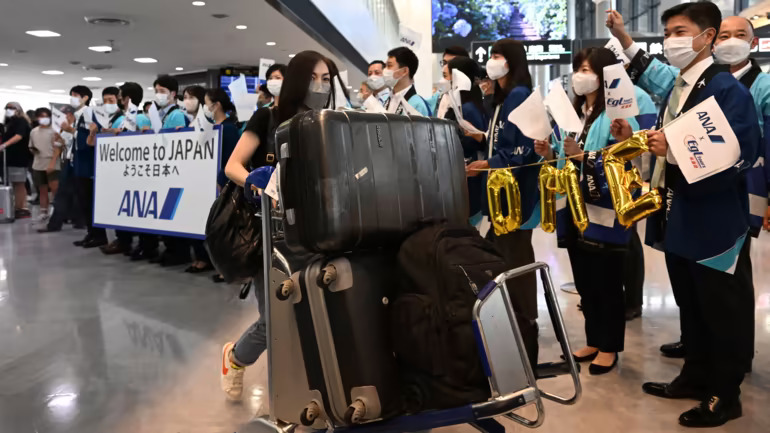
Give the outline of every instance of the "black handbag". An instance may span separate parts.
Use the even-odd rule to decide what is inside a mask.
[[[257,210],[245,200],[243,188],[231,181],[225,185],[220,194],[213,204],[206,225],[206,237],[205,244],[213,265],[228,283],[245,281],[254,277],[262,264],[262,242],[261,219],[255,216]]]

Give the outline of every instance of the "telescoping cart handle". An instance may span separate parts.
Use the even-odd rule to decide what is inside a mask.
[[[541,262],[538,262],[505,272],[499,275],[479,292],[477,302],[474,308],[474,321],[476,322],[479,340],[486,358],[484,362],[488,372],[493,393],[497,397],[490,402],[473,405],[478,419],[502,415],[518,423],[531,428],[540,427],[544,419],[543,398],[565,405],[571,405],[577,402],[582,392],[579,376],[579,369],[571,353],[569,340],[547,264]],[[545,294],[546,303],[556,336],[573,382],[574,393],[569,398],[549,393],[540,389],[537,385],[537,378],[530,364],[509,295],[507,281],[526,274],[539,271]],[[499,335],[501,315],[507,316],[512,334],[517,345],[521,359],[521,368],[525,374],[529,385],[526,389],[510,393],[512,386],[521,386],[505,376],[512,374],[504,366],[497,372],[493,365],[495,346],[500,341],[489,341]],[[505,408],[512,407],[518,398],[517,408],[524,403],[535,403],[538,417],[533,420],[521,416]],[[485,304],[494,314],[495,322],[484,327]]]

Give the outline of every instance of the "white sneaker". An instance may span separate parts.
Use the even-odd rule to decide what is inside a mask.
[[[49,219],[49,214],[47,213],[40,213],[35,220],[35,222],[44,223],[46,223]]]
[[[234,347],[234,343],[228,342],[223,346],[221,365],[221,387],[230,401],[238,401],[242,399],[243,385],[243,380],[245,368],[237,369],[231,366],[230,357],[231,353]]]

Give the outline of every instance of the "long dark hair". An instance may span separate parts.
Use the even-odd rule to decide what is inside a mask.
[[[339,83],[343,82],[339,76],[339,70],[335,62],[327,58],[326,61],[330,71],[330,75],[333,81]],[[345,103],[348,103],[350,100],[350,96],[348,90],[344,84],[341,84],[341,89],[346,99]],[[338,101],[336,101],[336,92],[330,94],[334,103],[330,108],[334,109],[338,105]],[[334,77],[338,77],[337,81]]]
[[[219,103],[221,104],[224,113],[228,114],[228,119],[231,119],[234,123],[238,121],[236,108],[226,92],[223,88],[212,88],[207,90],[205,94],[214,104]]]
[[[506,38],[499,40],[492,45],[491,54],[499,54],[504,57],[508,65],[509,71],[507,75],[508,79],[508,83],[504,89],[500,87],[499,83],[495,79],[495,87],[494,100],[496,104],[500,104],[504,102],[509,93],[517,86],[522,86],[527,87],[531,92],[532,88],[532,79],[528,67],[525,48],[521,42]]]
[[[315,66],[322,61],[327,64],[330,70],[331,86],[329,102],[335,93],[335,79],[330,62],[326,57],[315,51],[308,50],[300,52],[289,62],[282,86],[277,109],[278,115],[277,124],[284,122],[305,109],[304,103]]]
[[[485,76],[481,69],[475,61],[467,57],[456,57],[448,63],[448,67],[451,77],[452,69],[457,69],[465,74],[472,81],[472,86],[470,91],[460,91],[461,101],[461,105],[471,101],[481,112],[484,112],[483,99],[483,93],[477,83]]]
[[[604,81],[603,72],[604,67],[618,63],[618,59],[612,51],[606,48],[589,47],[579,52],[574,58],[572,64],[573,72],[579,71],[583,63],[587,60],[593,72],[598,76],[600,83],[597,96],[592,109],[591,113],[586,120],[585,124],[590,125],[605,109]],[[586,101],[585,95],[575,95],[573,105],[577,113],[582,113],[582,107]]]

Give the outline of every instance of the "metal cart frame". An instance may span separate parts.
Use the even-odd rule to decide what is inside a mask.
[[[480,355],[490,381],[492,399],[487,401],[444,410],[435,410],[352,426],[336,427],[327,421],[327,431],[377,433],[404,432],[414,432],[467,423],[481,432],[503,433],[506,429],[493,418],[504,417],[530,428],[536,428],[543,424],[545,413],[543,406],[543,398],[566,406],[575,404],[580,397],[582,392],[579,376],[579,369],[573,358],[567,334],[547,263],[538,262],[502,273],[480,291],[473,312],[475,328],[481,344]],[[570,374],[573,383],[574,393],[570,398],[547,393],[537,387],[537,377],[530,365],[508,293],[507,280],[531,272],[539,272],[544,289],[547,308],[565,361],[558,367],[554,364],[544,365],[546,373],[539,374],[540,378],[551,377],[561,374]],[[506,392],[501,374],[490,360],[490,353],[494,346],[490,338],[490,330],[485,331],[482,318],[486,305],[493,302],[501,302],[521,357],[521,362],[530,386],[516,392]],[[262,194],[261,212],[259,216],[270,215],[262,220],[265,297],[271,296],[270,283],[270,271],[275,259],[281,266],[289,267],[286,258],[273,248],[274,236],[280,232],[278,225],[282,218],[273,213],[271,200],[266,194]],[[269,397],[270,415],[255,420],[276,433],[292,433],[297,426],[275,418],[271,392]],[[271,350],[270,302],[265,299],[265,310],[267,329],[267,351]],[[536,419],[528,419],[514,412],[534,403],[537,413]],[[268,387],[272,390],[274,365],[268,360]]]

